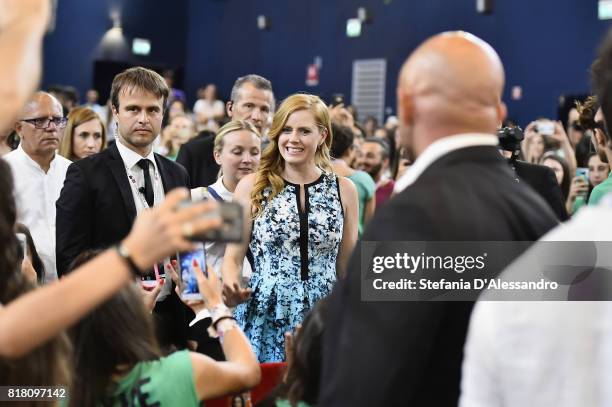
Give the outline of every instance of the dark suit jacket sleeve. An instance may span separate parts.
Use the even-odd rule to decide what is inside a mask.
[[[62,191],[56,203],[56,253],[58,277],[66,274],[68,267],[75,257],[87,248],[91,247],[91,229],[90,216],[94,216],[91,212],[91,198],[88,189],[88,184],[83,171],[77,164],[73,163],[69,166]]]
[[[555,213],[561,221],[565,221],[569,218],[563,197],[562,191],[558,184],[556,176],[553,170],[549,168],[546,168],[545,186],[545,193],[548,198],[547,199],[551,207]]]
[[[176,163],[182,165],[188,174],[188,178],[190,181],[194,179],[194,174],[190,173],[192,166],[192,160],[190,150],[187,144],[180,148],[178,155],[176,159]],[[192,188],[191,184],[188,181],[187,187]]]

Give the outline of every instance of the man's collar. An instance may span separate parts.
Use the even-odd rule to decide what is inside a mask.
[[[430,165],[443,156],[453,151],[463,148],[477,146],[494,146],[498,145],[498,139],[495,135],[483,133],[465,133],[444,137],[438,140],[429,145],[420,155],[414,163],[396,183],[394,189],[395,193],[399,193],[415,182],[418,178]]]
[[[27,164],[40,170],[44,172],[44,171],[37,161],[36,161],[26,152],[25,151],[20,143],[16,149],[19,154],[22,155]],[[56,151],[49,165],[49,170],[50,170],[55,167],[54,166],[57,160],[58,154]]]
[[[220,176],[215,183],[210,186],[218,193],[220,197],[227,201],[231,201],[233,196],[233,192],[232,194],[225,186],[222,181],[224,177]]]
[[[144,157],[125,146],[122,142],[120,138],[117,138],[116,143],[118,151],[124,163],[127,168],[132,168],[139,161],[144,158],[149,159],[153,164],[156,168],[155,156],[152,148],[148,155]]]

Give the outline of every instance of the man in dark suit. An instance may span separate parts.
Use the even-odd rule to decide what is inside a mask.
[[[560,221],[566,221],[568,217],[567,211],[561,189],[558,183],[554,172],[551,168],[541,165],[529,163],[517,160],[512,165],[520,182],[521,179],[537,192],[549,205]]]
[[[56,205],[57,212],[56,227],[56,251],[59,277],[65,274],[72,260],[83,251],[90,249],[104,248],[121,240],[127,235],[138,212],[161,202],[165,193],[176,187],[184,187],[189,184],[188,175],[183,167],[153,152],[152,143],[159,133],[169,90],[162,77],[153,71],[136,66],[118,74],[113,81],[111,92],[112,111],[117,124],[116,143],[100,153],[73,163],[68,169],[64,185]],[[158,298],[156,312],[164,315],[161,319],[172,320],[177,330],[186,329],[182,327],[185,317],[182,304],[168,283]]]
[[[501,100],[504,81],[503,67],[495,51],[487,44],[469,33],[443,33],[427,41],[412,54],[401,71],[397,91],[401,143],[414,161],[413,167],[396,183],[396,196],[389,201],[383,211],[378,211],[363,235],[363,241],[479,241],[536,240],[557,223],[554,214],[542,199],[524,184],[515,182],[513,173],[497,149],[496,131],[505,117],[506,110]],[[350,264],[348,278],[338,283],[330,299],[330,311],[327,315],[319,406],[457,406],[462,355],[472,302],[361,302],[360,250],[359,245]]]
[[[228,117],[232,119],[249,121],[257,128],[263,137],[266,133],[269,120],[274,110],[274,97],[271,84],[268,80],[258,75],[250,74],[237,79],[231,91],[231,100],[227,102],[226,109]],[[190,187],[193,188],[209,186],[215,182],[220,168],[213,157],[214,137],[207,134],[201,134],[181,147],[176,161],[187,169],[191,182]]]

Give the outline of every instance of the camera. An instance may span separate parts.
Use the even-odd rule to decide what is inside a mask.
[[[516,152],[520,151],[521,147],[521,143],[524,139],[524,135],[523,130],[518,126],[513,127],[504,127],[498,130],[499,145],[503,150],[512,152]]]
[[[535,131],[544,136],[553,136],[555,132],[555,123],[551,121],[545,120],[541,120],[536,123]]]
[[[203,242],[240,243],[243,239],[243,233],[244,215],[242,206],[240,204],[233,202],[220,201],[217,209],[202,216],[207,217],[220,216],[222,220],[222,225],[219,229],[210,231],[197,235],[193,235],[189,240]],[[186,200],[179,204],[179,208],[186,208],[199,201]]]

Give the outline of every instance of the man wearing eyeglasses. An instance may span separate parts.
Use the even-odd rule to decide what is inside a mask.
[[[36,92],[26,104],[15,126],[15,130],[21,139],[20,147],[3,157],[12,167],[18,213],[18,222],[25,224],[30,230],[38,253],[43,261],[45,269],[45,283],[57,279],[55,248],[55,229],[56,211],[55,202],[59,197],[70,161],[56,153],[66,122],[62,112],[62,106],[56,98],[46,92]]]

